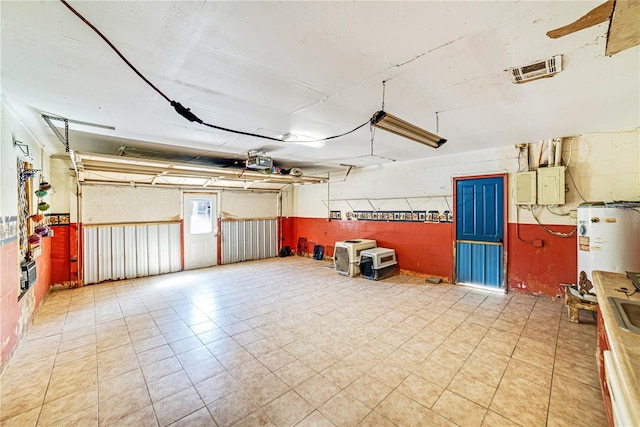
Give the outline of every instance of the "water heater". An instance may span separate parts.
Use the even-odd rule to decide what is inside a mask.
[[[577,209],[578,229],[578,283],[578,290],[595,295],[592,273],[595,270],[599,270],[623,273],[627,271],[640,272],[640,210],[640,202],[617,202],[615,203],[587,203],[579,205]]]

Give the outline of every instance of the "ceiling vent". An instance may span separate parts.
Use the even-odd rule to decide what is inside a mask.
[[[561,71],[562,71],[562,55],[557,55],[549,59],[536,62],[525,66],[513,68],[510,71],[514,83],[522,83],[542,78],[550,77]]]

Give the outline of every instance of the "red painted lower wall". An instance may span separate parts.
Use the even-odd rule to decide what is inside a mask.
[[[70,225],[52,225],[51,228],[54,232],[54,236],[50,238],[51,240],[51,281],[53,284],[62,283],[68,283],[70,280]]]
[[[564,291],[560,283],[570,284],[576,283],[577,273],[577,239],[575,234],[568,238],[551,235],[537,225],[519,225],[519,236],[523,241],[519,240],[517,235],[516,224],[509,223],[508,262],[508,290],[553,297],[564,296]],[[547,226],[554,231],[569,233],[576,227],[572,226],[553,226]],[[527,243],[537,239],[542,240],[543,246],[539,248]]]
[[[395,249],[399,265],[401,269],[427,275],[439,276],[451,281],[452,275],[453,256],[452,243],[452,223],[424,223],[327,220],[319,218],[296,218],[283,218],[283,244],[289,246],[295,251],[297,247],[297,238],[306,237],[308,242],[325,245],[325,255],[332,256],[334,242],[355,238],[376,239],[379,247],[386,247]],[[306,252],[313,252],[311,245]]]
[[[10,358],[18,342],[27,331],[38,307],[47,293],[51,284],[51,238],[42,238],[42,254],[36,259],[37,281],[18,301],[19,289],[19,281],[18,242],[14,241],[0,246],[1,269],[0,274],[0,302],[1,312],[0,342],[2,345],[0,370],[4,369],[6,363]]]
[[[325,245],[325,255],[332,256],[334,242],[354,238],[368,238],[377,240],[378,246],[393,248],[396,252],[400,268],[420,274],[439,276],[448,280],[452,280],[454,273],[453,248],[454,244],[454,229],[452,223],[424,223],[328,220],[323,218],[282,217],[282,246],[290,246],[295,253],[298,238],[305,237],[309,243]],[[518,239],[515,224],[510,223],[508,231],[509,240],[507,246],[507,286],[510,291],[555,297],[561,294],[562,287],[559,283],[574,283],[577,269],[576,237],[564,238],[551,235],[543,230],[537,225],[528,224],[519,226],[519,236],[523,241],[543,240],[543,246],[539,248]],[[573,231],[573,226],[549,226],[555,231],[566,233]],[[306,252],[311,253],[313,249],[310,244]]]

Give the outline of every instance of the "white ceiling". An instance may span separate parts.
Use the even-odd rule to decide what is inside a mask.
[[[122,146],[242,159],[249,149],[264,149],[280,164],[324,171],[345,163],[359,165],[445,155],[549,138],[630,127],[640,125],[640,51],[638,45],[611,57],[604,56],[609,21],[555,40],[546,37],[546,32],[574,21],[602,2],[597,1],[473,2],[236,2],[170,1],[156,2],[70,1],[71,5],[103,32],[140,71],[170,98],[181,103],[207,123],[275,137],[290,132],[315,139],[342,133],[368,121],[372,114],[381,108],[382,81],[387,79],[385,111],[447,138],[449,142],[436,150],[381,131],[376,132],[372,158],[369,126],[317,148],[293,143],[270,141],[217,131],[186,120],[129,69],[101,39],[59,1],[1,1],[1,93],[36,136],[54,153],[65,150],[39,115],[43,113],[116,127],[115,131],[71,124],[71,147],[79,151],[113,154]],[[558,54],[564,54],[564,71],[551,78],[515,85],[506,70]]]

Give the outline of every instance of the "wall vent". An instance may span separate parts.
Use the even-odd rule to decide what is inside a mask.
[[[561,71],[562,71],[562,55],[557,55],[549,59],[536,62],[525,66],[512,68],[511,70],[511,76],[514,83],[523,83],[541,78],[550,77]]]

